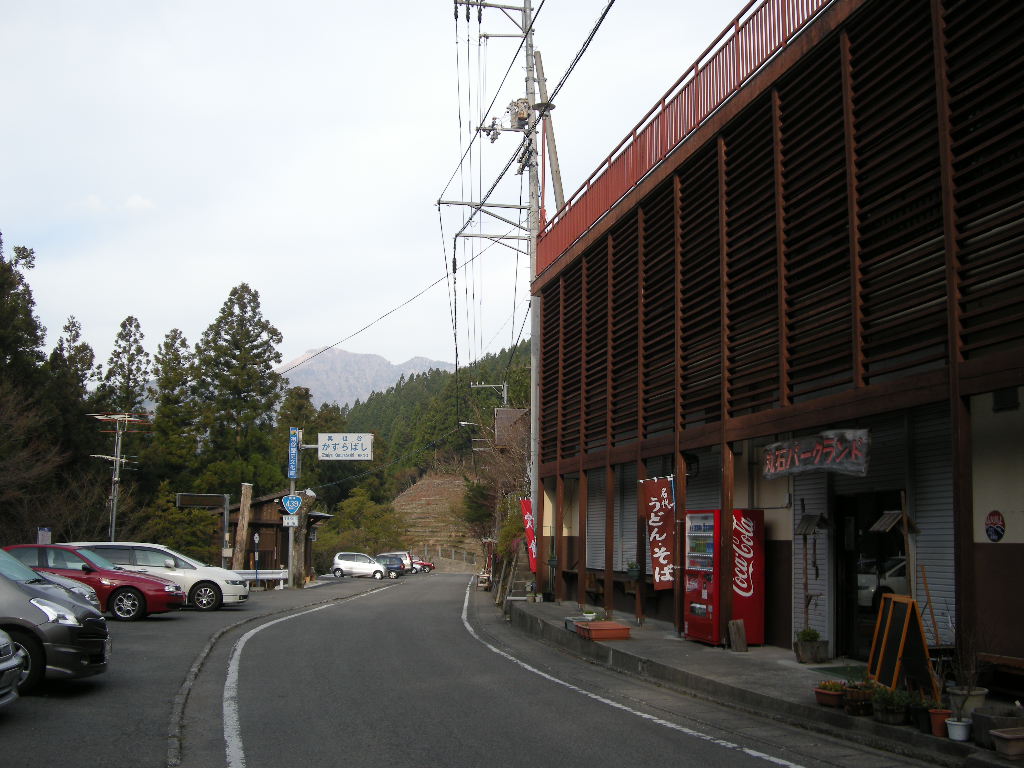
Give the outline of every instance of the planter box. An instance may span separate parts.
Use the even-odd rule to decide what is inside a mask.
[[[819,705],[838,708],[842,708],[844,695],[843,691],[838,691],[826,690],[819,688],[815,688],[814,691],[816,700]]]
[[[577,633],[586,639],[597,640],[629,639],[630,635],[630,627],[613,621],[593,621],[591,622],[580,622],[576,624],[577,629]]]
[[[994,744],[990,734],[991,730],[1000,730],[1024,727],[1024,709],[1008,705],[991,705],[976,708],[972,714],[974,740],[977,745],[989,749],[994,749]]]
[[[828,659],[828,640],[823,640],[805,641],[795,640],[793,646],[797,659],[799,663],[822,663]]]
[[[892,709],[873,706],[873,717],[875,721],[885,724],[894,725],[904,725],[907,721],[907,712],[906,708]]]
[[[993,730],[989,732],[997,751],[1002,755],[1010,759],[1024,759],[1024,727],[1001,729]]]
[[[873,710],[871,690],[866,688],[851,688],[847,687],[844,692],[844,709],[847,714],[857,716],[870,716]]]

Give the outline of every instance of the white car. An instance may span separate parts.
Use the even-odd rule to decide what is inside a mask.
[[[386,575],[386,567],[373,558],[363,553],[349,552],[338,552],[334,557],[332,565],[332,572],[334,576],[340,578],[344,576],[369,577],[380,580]]]
[[[204,564],[199,561],[159,544],[134,542],[84,542],[78,545],[88,547],[125,569],[169,579],[181,585],[186,593],[188,604],[202,611],[216,610],[223,605],[235,605],[245,602],[249,595],[248,583],[237,573],[223,568]]]
[[[858,561],[857,572],[858,606],[865,608],[870,607],[876,614],[881,599],[881,595],[885,593],[908,594],[908,585],[906,574],[906,558],[901,556],[887,558],[881,565],[876,559],[866,558]]]

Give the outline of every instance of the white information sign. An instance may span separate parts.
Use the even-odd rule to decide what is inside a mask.
[[[299,516],[296,514],[287,514],[282,516],[283,527],[298,527],[299,521]]]
[[[372,460],[374,434],[370,433],[318,433],[318,459],[323,460]]]

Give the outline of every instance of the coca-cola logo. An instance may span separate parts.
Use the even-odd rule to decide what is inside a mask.
[[[754,573],[756,552],[754,542],[755,524],[753,519],[745,516],[737,512],[733,517],[733,534],[732,538],[734,562],[733,579],[733,589],[739,596],[750,597],[754,594]]]

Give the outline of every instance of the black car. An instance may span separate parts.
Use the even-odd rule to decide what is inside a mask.
[[[391,555],[377,555],[374,559],[386,568],[388,579],[396,579],[400,576],[404,575],[405,571],[405,567],[400,557]]]

